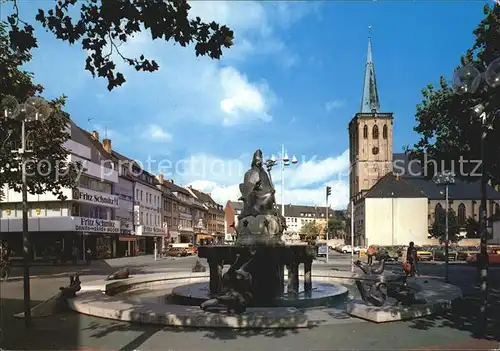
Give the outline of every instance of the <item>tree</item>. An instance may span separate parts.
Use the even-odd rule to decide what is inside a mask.
[[[3,0],[12,3],[13,13],[6,18],[10,26],[9,35],[12,47],[15,52],[25,55],[38,46],[32,22],[37,21],[48,31],[54,34],[56,38],[67,42],[72,45],[79,43],[82,49],[88,52],[85,68],[94,77],[102,77],[108,80],[109,91],[125,82],[125,76],[116,70],[114,57],[118,57],[138,71],[152,72],[158,70],[159,66],[156,61],[147,59],[143,54],[138,57],[126,57],[119,51],[120,44],[126,42],[142,31],[149,31],[152,40],[172,41],[184,47],[194,43],[196,56],[207,56],[218,60],[222,55],[222,48],[230,48],[233,43],[233,31],[224,25],[222,26],[215,22],[205,23],[198,17],[192,19],[188,17],[190,8],[186,0],[114,0],[110,1],[98,0],[58,0],[52,9],[39,9],[35,18],[27,21],[22,19],[16,0]],[[40,4],[48,4],[51,2],[41,2]]]
[[[300,230],[301,233],[308,235],[316,236],[320,235],[323,230],[322,226],[314,220],[312,222],[308,222],[303,225]]]
[[[479,234],[479,222],[475,219],[472,217],[468,217],[466,221],[466,227],[467,237],[470,238],[477,238],[479,237],[478,232]]]
[[[469,180],[478,180],[479,172],[473,174],[477,162],[463,162],[461,171],[458,162],[461,158],[465,160],[480,160],[481,149],[480,144],[482,129],[481,122],[472,112],[474,107],[480,102],[489,101],[487,126],[489,126],[488,134],[485,140],[484,165],[487,171],[487,175],[494,185],[500,184],[500,145],[497,141],[500,135],[500,118],[494,118],[500,116],[500,87],[492,88],[473,94],[459,94],[454,91],[445,78],[441,76],[439,89],[430,84],[422,90],[423,99],[421,104],[417,105],[416,117],[417,125],[414,129],[420,135],[420,139],[411,150],[407,149],[412,157],[422,159],[426,153],[428,157],[438,161],[439,172],[445,168],[454,171],[457,176]],[[495,59],[500,57],[500,42],[498,38],[500,31],[500,4],[496,3],[492,9],[488,4],[484,6],[485,17],[474,31],[475,41],[473,45],[460,60],[462,65],[470,63],[478,67],[481,72]],[[429,163],[427,176],[431,178],[435,171],[433,165]]]
[[[66,131],[69,116],[60,110],[65,101],[65,96],[48,103],[44,110],[42,105],[36,107],[51,116],[42,122],[34,121],[26,124],[27,147],[33,151],[30,155],[30,161],[26,165],[28,194],[39,194],[50,192],[62,199],[64,188],[72,188],[76,186],[77,177],[83,165],[67,162],[69,153],[63,146],[70,136]],[[21,159],[11,151],[19,148],[21,139],[21,123],[18,119],[3,118],[4,109],[15,110],[11,104],[4,106],[7,99],[7,94],[11,94],[10,102],[25,102],[27,98],[42,92],[43,87],[32,82],[33,75],[18,68],[32,57],[28,54],[17,55],[11,45],[5,29],[5,25],[0,23],[0,70],[2,74],[0,78],[0,110],[2,114],[0,121],[0,163],[2,170],[0,174],[0,184],[5,184],[16,191],[21,191],[22,169]]]
[[[446,216],[446,211],[441,207],[436,208],[436,215],[435,220],[432,226],[432,236],[440,239],[445,241]],[[454,240],[457,234],[458,228],[458,222],[456,214],[453,209],[448,209],[448,236],[449,240]]]
[[[345,221],[342,220],[336,217],[328,219],[328,232],[335,238],[337,238],[339,234],[338,232],[341,231],[345,231]]]

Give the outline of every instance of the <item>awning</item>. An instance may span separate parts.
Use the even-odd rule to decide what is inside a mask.
[[[122,235],[120,236],[119,237],[119,241],[129,242],[131,241],[135,241],[137,240],[137,236],[131,235]]]

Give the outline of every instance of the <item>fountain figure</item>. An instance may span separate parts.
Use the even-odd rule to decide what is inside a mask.
[[[298,267],[300,263],[304,263],[305,278],[304,287],[306,294],[311,292],[311,267],[314,254],[306,245],[285,246],[282,236],[286,227],[285,220],[276,210],[275,189],[270,174],[270,167],[264,168],[263,155],[262,150],[256,150],[253,156],[251,167],[244,175],[244,180],[240,187],[243,208],[236,224],[232,225],[237,235],[235,246],[200,246],[198,252],[199,258],[206,258],[209,264],[210,272],[210,286],[211,298],[200,305],[202,309],[209,310],[222,307],[233,313],[244,313],[248,305],[271,306],[284,294],[284,266],[288,266],[288,296],[298,296]],[[226,274],[222,275],[223,264],[231,264],[231,267]]]

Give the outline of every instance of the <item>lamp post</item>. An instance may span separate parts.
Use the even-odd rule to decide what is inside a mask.
[[[434,174],[433,181],[438,185],[443,185],[445,188],[445,282],[448,283],[449,279],[449,234],[449,222],[448,224],[449,218],[448,214],[449,208],[449,185],[455,184],[455,177],[453,173],[448,171],[443,171],[445,172]]]
[[[488,281],[488,264],[487,241],[487,216],[486,212],[488,175],[484,163],[484,145],[489,125],[487,109],[489,101],[486,101],[475,106],[472,111],[476,118],[480,118],[482,127],[480,144],[481,172],[481,198],[479,230],[481,241],[481,250],[478,261],[480,269],[480,274],[482,302],[480,309],[480,316],[484,331],[487,325],[487,303]],[[480,72],[476,66],[471,63],[460,67],[454,72],[453,79],[453,87],[456,92],[460,94],[474,94],[482,92],[490,88],[498,88],[500,85],[500,58],[497,58],[489,64],[484,72]]]
[[[47,118],[50,114],[51,110],[48,104],[43,99],[34,97],[28,98],[25,103],[19,104],[15,98],[9,96],[2,99],[2,107],[4,114],[4,118],[9,118],[17,120],[21,122],[21,145],[19,149],[10,151],[19,155],[22,175],[21,178],[22,184],[21,188],[22,198],[22,230],[23,252],[23,284],[24,306],[24,314],[25,326],[29,327],[31,323],[30,280],[30,241],[28,223],[28,205],[26,164],[34,150],[30,150],[27,144],[27,140],[30,134],[26,135],[26,123]]]
[[[297,164],[298,162],[297,158],[293,155],[291,160],[290,160],[283,144],[282,144],[281,148],[281,152],[277,158],[273,154],[270,159],[265,162],[269,171],[271,171],[272,167],[280,163],[281,179],[281,213],[282,217],[285,217],[284,190],[284,169],[292,164]]]

